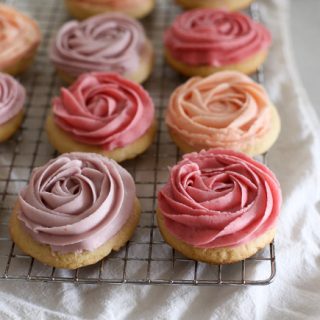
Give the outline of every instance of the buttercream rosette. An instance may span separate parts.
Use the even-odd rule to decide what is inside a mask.
[[[47,127],[50,139],[57,149],[61,150],[60,146],[63,141],[57,140],[56,135],[57,129],[63,133],[63,139],[79,142],[76,146],[85,151],[89,148],[96,148],[97,152],[102,153],[121,162],[117,157],[113,157],[113,152],[127,148],[126,150],[132,146],[134,152],[140,153],[144,151],[152,141],[155,132],[154,115],[154,106],[152,100],[147,92],[139,85],[116,74],[110,73],[91,73],[80,76],[76,82],[69,88],[62,88],[60,97],[54,98],[52,104],[52,112],[55,129],[51,130]]]
[[[23,110],[24,104],[25,104],[26,94],[24,87],[16,80],[11,76],[7,74],[0,73],[0,126],[7,122],[14,117]]]
[[[34,170],[31,176],[28,186],[21,191],[18,200],[18,209],[17,213],[18,219],[23,224],[23,229],[38,243],[50,246],[52,251],[61,253],[93,251],[115,236],[123,227],[134,212],[135,192],[135,185],[133,179],[127,171],[115,162],[99,155],[86,153],[71,153],[62,155],[50,161],[45,165]]]
[[[271,36],[269,31],[262,25],[254,21],[246,15],[240,12],[228,12],[223,10],[204,8],[206,9],[196,9],[184,12],[176,18],[170,28],[166,31],[164,40],[166,48],[172,57],[177,60],[191,66],[197,66],[206,65],[215,67],[219,67],[236,64],[245,60],[262,51],[266,51],[269,47],[271,43]]]
[[[65,79],[73,80],[80,75],[87,72],[115,72],[120,74],[129,78],[136,78],[136,74],[140,72],[140,66],[146,61],[151,65],[152,56],[152,52],[150,44],[146,37],[143,27],[139,22],[121,13],[106,13],[89,18],[81,22],[75,21],[66,22],[58,32],[52,43],[50,50],[50,59],[56,67],[59,72],[63,74]]]
[[[243,154],[228,150],[209,150],[189,154],[184,156],[182,161],[171,168],[169,181],[160,191],[158,197],[158,212],[164,221],[163,225],[170,234],[189,246],[202,249],[237,248],[241,245],[247,245],[275,228],[280,211],[281,201],[281,193],[279,183],[272,171],[262,164]]]
[[[9,138],[16,132],[20,125],[23,120],[24,112],[24,106],[26,97],[26,93],[24,87],[16,80],[11,76],[7,74],[0,72],[0,142],[6,141]]]
[[[21,72],[31,63],[34,54],[40,42],[41,38],[39,27],[33,20],[9,6],[4,4],[0,4],[0,70],[7,73],[14,74]]]
[[[278,114],[263,87],[244,74],[233,71],[226,71],[217,73],[205,78],[194,77],[176,89],[171,95],[165,119],[173,139],[181,148],[185,152],[196,151],[212,148],[225,148],[244,152],[250,155],[255,155],[263,153],[268,150],[277,138],[280,130],[280,122]]]

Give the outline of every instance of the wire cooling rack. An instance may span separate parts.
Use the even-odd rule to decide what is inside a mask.
[[[62,84],[56,75],[48,59],[47,50],[51,38],[62,24],[69,19],[62,2],[55,0],[31,0],[17,1],[6,1],[38,20],[43,34],[43,40],[36,59],[31,69],[19,79],[27,89],[28,99],[26,116],[23,125],[15,137],[0,147],[0,279],[57,282],[88,283],[109,283],[201,285],[265,285],[270,283],[275,275],[275,255],[273,243],[253,257],[231,265],[211,265],[190,260],[175,251],[164,242],[158,230],[154,216],[157,192],[168,179],[168,166],[173,165],[181,156],[169,137],[163,119],[163,112],[171,92],[185,80],[167,66],[163,59],[162,39],[163,31],[180,11],[168,0],[158,1],[156,11],[143,21],[149,36],[153,41],[157,54],[153,74],[145,86],[152,96],[156,106],[159,127],[155,142],[146,153],[135,159],[123,164],[136,180],[137,191],[143,210],[140,223],[133,237],[121,251],[114,253],[95,265],[72,271],[52,268],[42,264],[22,252],[11,242],[8,232],[8,219],[19,192],[27,183],[32,169],[43,164],[57,155],[48,142],[44,129],[44,122],[53,96],[57,95]],[[253,4],[250,9],[250,13],[254,19],[259,19],[258,4]],[[258,81],[263,82],[263,73],[261,69],[255,76]],[[265,162],[266,154],[260,160]]]

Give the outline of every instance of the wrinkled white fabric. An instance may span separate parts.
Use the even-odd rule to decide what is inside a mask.
[[[231,287],[137,286],[127,285],[115,286],[103,285],[99,286],[16,282],[0,282],[0,319],[147,319],[234,319],[304,319],[319,319],[320,313],[320,182],[320,158],[319,131],[320,125],[301,85],[297,76],[291,56],[287,28],[288,0],[266,0],[261,2],[263,20],[273,32],[274,44],[270,57],[266,65],[266,86],[281,115],[283,127],[280,138],[269,153],[269,165],[277,175],[282,186],[284,200],[276,242],[277,272],[275,280],[271,285],[262,287]]]

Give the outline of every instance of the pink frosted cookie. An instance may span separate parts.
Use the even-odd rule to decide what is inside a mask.
[[[271,42],[271,36],[268,30],[262,25],[254,21],[249,17],[242,13],[238,12],[229,12],[221,10],[207,9],[194,9],[186,12],[178,16],[166,32],[164,37],[165,53],[168,63],[176,70],[188,76],[206,76],[215,72],[223,70],[236,70],[248,74],[254,72],[265,61]]]
[[[96,154],[80,153],[69,153],[61,156],[34,170],[27,186],[20,193],[17,204],[11,216],[10,223],[10,232],[14,242],[26,253],[44,263],[55,267],[73,269],[95,263],[106,256],[113,250],[118,250],[129,240],[133,233],[140,217],[140,206],[135,194],[135,184],[129,173],[114,161]]]
[[[156,125],[154,117],[154,105],[148,93],[139,85],[116,74],[110,73],[91,73],[80,76],[76,82],[68,88],[62,88],[60,96],[53,99],[52,106],[52,112],[48,115],[46,127],[50,143],[61,153],[76,151],[100,153],[119,162],[136,156],[146,150],[152,142],[156,131]]]
[[[160,191],[158,195],[158,206],[157,215],[159,228],[164,238],[171,246],[185,255],[193,259],[216,264],[236,262],[251,256],[271,242],[274,237],[281,204],[281,193],[279,183],[273,173],[264,165],[240,153],[228,150],[210,150],[185,155],[183,159],[171,169],[169,181]]]
[[[176,0],[177,3],[186,9],[203,8],[222,8],[227,9],[231,11],[235,11],[243,9],[250,5],[254,0]]]

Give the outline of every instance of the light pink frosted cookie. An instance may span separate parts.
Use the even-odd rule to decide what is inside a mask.
[[[134,231],[140,217],[140,206],[135,194],[135,184],[129,173],[114,161],[96,154],[78,153],[69,153],[61,156],[34,170],[28,185],[20,193],[17,204],[12,214],[10,222],[10,232],[13,240],[23,251],[42,262],[55,267],[73,269],[94,263],[106,256],[113,250],[119,250],[130,238]]]

